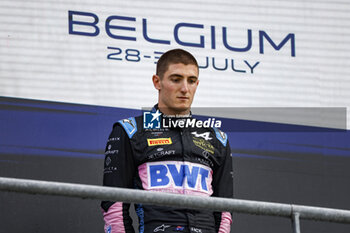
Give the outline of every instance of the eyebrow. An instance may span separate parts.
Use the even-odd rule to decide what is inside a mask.
[[[173,77],[184,78],[184,76],[176,73],[174,74],[172,74],[168,77]],[[198,77],[196,76],[190,76],[187,78],[192,79],[198,79]]]
[[[178,74],[174,73],[176,74],[172,74],[168,77],[176,77],[183,78],[183,76],[179,74]]]

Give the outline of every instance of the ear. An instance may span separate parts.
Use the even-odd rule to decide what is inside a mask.
[[[152,79],[154,87],[158,90],[162,89],[161,88],[160,81],[160,77],[157,75],[153,75]]]

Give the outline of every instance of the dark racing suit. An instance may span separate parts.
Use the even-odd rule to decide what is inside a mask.
[[[103,185],[108,186],[143,189],[142,190],[204,196],[212,196],[228,198],[233,198],[232,161],[229,145],[226,134],[215,128],[198,128],[194,127],[157,130],[149,130],[143,129],[143,117],[124,119],[114,124],[106,146]],[[232,220],[230,212],[214,212],[207,210],[194,210],[183,208],[174,208],[136,204],[135,208],[139,219],[139,232],[183,232],[200,233],[229,232]],[[104,212],[105,228],[105,233],[126,232],[134,232],[129,211],[130,204],[119,202],[102,201],[101,206]]]

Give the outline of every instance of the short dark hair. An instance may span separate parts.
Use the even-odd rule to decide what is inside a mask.
[[[157,63],[156,73],[161,79],[167,70],[170,64],[176,64],[180,63],[186,65],[195,65],[199,71],[199,69],[198,64],[194,56],[190,53],[182,49],[174,49],[166,52],[161,56]]]

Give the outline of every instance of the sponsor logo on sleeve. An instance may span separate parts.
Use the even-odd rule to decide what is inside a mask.
[[[115,138],[110,138],[109,137],[108,142],[115,141],[120,141],[120,137],[113,137]]]
[[[118,149],[114,149],[114,151],[111,144],[109,144],[106,151],[105,150],[105,155],[118,154],[119,152],[119,150]]]
[[[111,162],[111,158],[109,156],[107,157],[105,162],[106,166],[109,166]]]

